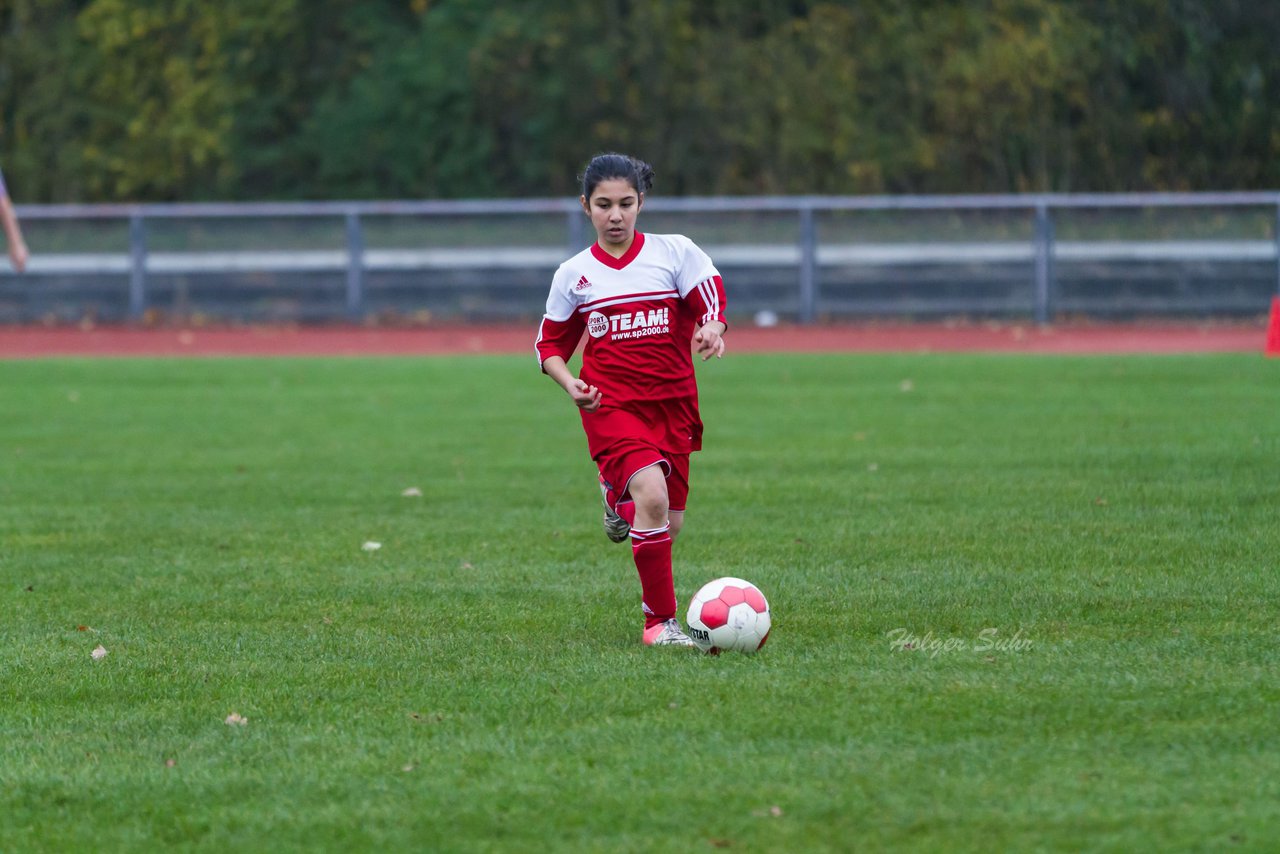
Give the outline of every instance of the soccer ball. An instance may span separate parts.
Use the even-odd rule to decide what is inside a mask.
[[[756,652],[767,640],[772,625],[768,601],[756,586],[742,579],[731,577],[722,577],[705,584],[694,596],[689,607],[686,621],[689,635],[703,651],[715,655],[723,651]]]

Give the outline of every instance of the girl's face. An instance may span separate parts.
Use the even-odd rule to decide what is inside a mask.
[[[600,245],[607,250],[624,251],[629,248],[634,238],[636,218],[643,204],[643,196],[624,178],[602,180],[596,187],[589,200],[580,196],[580,201],[588,214],[597,233]]]

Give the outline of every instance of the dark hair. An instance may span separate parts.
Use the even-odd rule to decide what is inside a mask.
[[[614,179],[624,179],[639,193],[647,192],[652,185],[655,171],[648,163],[628,155],[610,152],[596,155],[586,166],[580,178],[583,198],[589,199],[596,188],[602,181]]]

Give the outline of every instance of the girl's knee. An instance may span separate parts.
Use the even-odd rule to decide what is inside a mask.
[[[659,516],[666,517],[669,512],[669,504],[665,489],[660,492],[655,492],[638,496],[633,493],[633,497],[635,501],[638,514],[653,517]]]
[[[635,503],[637,520],[641,519],[650,524],[664,524],[668,518],[669,500],[663,470],[658,466],[653,466],[638,473],[633,477],[629,487],[630,494]]]

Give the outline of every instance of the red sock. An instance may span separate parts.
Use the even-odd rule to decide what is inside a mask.
[[[633,555],[642,587],[642,606],[646,617],[645,628],[650,627],[674,617],[677,609],[672,570],[672,542],[667,524],[660,528],[649,530],[631,530]]]
[[[634,501],[628,499],[618,504],[615,511],[627,522],[629,526],[634,526],[636,509]]]

